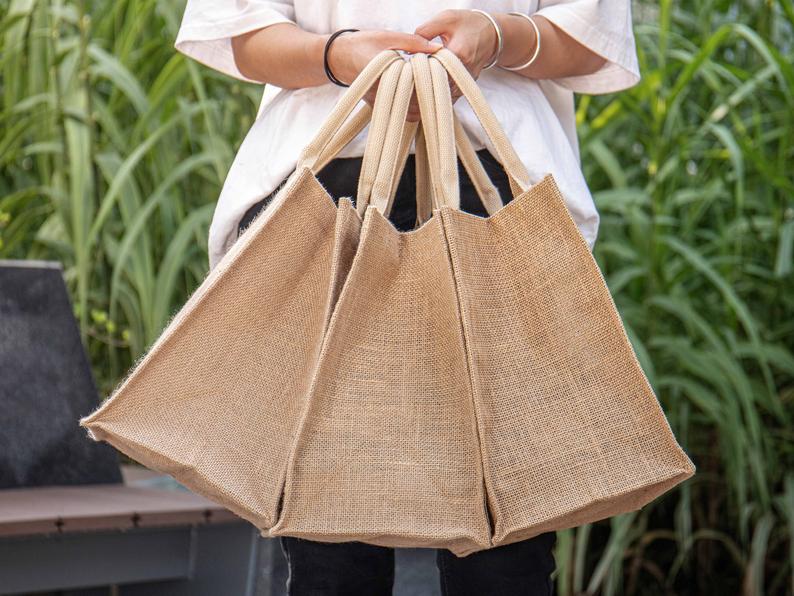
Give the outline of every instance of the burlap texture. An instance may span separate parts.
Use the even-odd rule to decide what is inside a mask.
[[[271,535],[292,535],[327,541],[358,540],[389,546],[444,546],[462,554],[490,546],[490,541],[471,387],[454,283],[441,218],[433,217],[417,230],[401,233],[373,207],[365,215],[359,248],[333,315],[287,477],[282,514]]]
[[[571,220],[555,182],[550,175],[487,220],[445,207],[441,212],[456,279],[480,433],[489,504],[494,520],[494,545],[510,543],[552,529],[568,528],[638,508],[691,475],[695,469],[675,440],[663,412],[633,352],[608,289],[588,247]]]
[[[361,219],[349,198],[341,197],[337,206],[319,182],[313,171],[330,159],[329,151],[341,149],[333,137],[370,85],[400,55],[386,51],[374,59],[305,152],[289,181],[197,288],[146,353],[133,366],[108,399],[80,422],[92,439],[105,441],[146,466],[170,475],[195,492],[220,503],[263,530],[275,524],[290,449],[305,402],[325,332],[358,244]],[[373,121],[389,123],[390,105],[385,114],[372,114]]]

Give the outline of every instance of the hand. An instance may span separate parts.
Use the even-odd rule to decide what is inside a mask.
[[[445,47],[459,58],[476,80],[479,76],[480,72],[493,58],[496,51],[498,42],[496,32],[492,24],[484,16],[473,11],[462,9],[449,9],[441,12],[415,30],[416,34],[428,40],[440,35]],[[450,84],[453,103],[463,94],[451,79]]]
[[[369,62],[378,54],[384,50],[391,49],[400,50],[412,53],[432,53],[441,48],[441,44],[433,43],[419,35],[391,31],[376,30],[345,33],[340,35],[332,43],[328,52],[328,62],[331,70],[338,79],[345,83],[349,83],[355,79]],[[411,101],[407,117],[407,121],[419,121],[419,106],[414,92]],[[373,106],[378,86],[377,81],[364,97],[366,102]]]

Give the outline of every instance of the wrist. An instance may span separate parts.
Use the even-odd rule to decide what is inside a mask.
[[[525,63],[537,48],[538,38],[535,29],[526,17],[507,13],[500,13],[494,16],[502,28],[504,39],[504,49],[496,66],[505,67],[511,67]]]
[[[503,50],[503,37],[500,24],[492,14],[479,9],[467,9],[482,16],[485,28],[479,37],[484,43],[477,43],[477,49],[476,62],[480,65],[483,70],[495,66]]]
[[[339,32],[325,36],[324,53],[327,79],[336,84],[341,84],[347,87],[356,76],[350,74],[348,55],[350,55],[349,36],[358,30],[347,30],[349,31]]]

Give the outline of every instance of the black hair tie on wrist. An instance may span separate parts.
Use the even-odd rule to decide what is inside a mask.
[[[331,82],[339,86],[345,87],[349,87],[350,85],[341,82],[332,72],[328,60],[328,53],[331,43],[340,35],[347,32],[358,32],[358,29],[342,29],[331,34],[325,44],[323,58],[324,64],[324,68],[326,75]]]

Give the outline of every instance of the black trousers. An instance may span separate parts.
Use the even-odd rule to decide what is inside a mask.
[[[357,542],[325,543],[293,537],[280,537],[280,544],[288,563],[287,592],[291,596],[382,596],[391,594],[394,581],[394,549]],[[474,553],[460,559],[447,549],[435,549],[442,596],[551,596],[553,589],[551,575],[555,568],[553,549],[556,543],[556,532],[547,532],[531,539]],[[331,161],[316,176],[336,202],[339,196],[350,196],[354,202],[362,158],[338,158]],[[407,231],[414,227],[416,214],[415,195],[415,163],[413,154],[408,157],[389,218],[398,230]],[[507,176],[499,162],[484,148],[478,154],[487,172],[502,196],[503,202],[509,202],[512,198]],[[484,217],[487,213],[461,163],[459,163],[461,210]],[[238,236],[275,195],[275,191],[248,209],[238,225]]]

